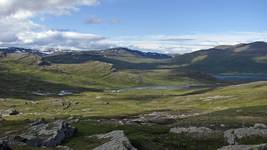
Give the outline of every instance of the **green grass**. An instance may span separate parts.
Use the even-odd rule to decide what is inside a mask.
[[[110,124],[105,124],[97,123],[93,121],[82,121],[74,126],[76,126],[79,129],[77,135],[64,143],[69,146],[80,150],[87,149],[91,149],[101,144],[103,142],[93,138],[89,138],[89,136],[105,133],[115,130],[123,130],[131,142],[137,149],[142,150],[160,150],[164,149],[175,150],[178,148],[182,150],[192,150],[203,149],[212,150],[220,147],[225,144],[223,137],[216,137],[209,139],[194,139],[184,136],[180,136],[172,134],[169,134],[169,127],[163,126],[148,126],[144,125],[140,126],[130,126]]]
[[[80,64],[53,64],[52,66],[40,67],[36,64],[37,58],[28,56],[22,58],[13,55],[10,59],[0,60],[0,111],[6,110],[10,108],[14,108],[23,114],[15,116],[7,116],[2,118],[9,120],[1,124],[0,130],[1,136],[6,134],[19,132],[24,129],[27,119],[32,120],[42,117],[48,119],[55,118],[66,118],[70,116],[77,116],[83,118],[105,118],[124,117],[156,111],[168,111],[175,114],[188,114],[193,116],[183,119],[179,119],[176,125],[183,126],[206,126],[219,129],[246,126],[251,126],[255,123],[267,123],[267,82],[259,82],[214,88],[204,88],[185,90],[157,90],[153,89],[137,90],[129,90],[118,92],[112,91],[115,89],[122,89],[126,87],[160,85],[190,85],[207,83],[205,78],[200,74],[189,73],[178,69],[161,67],[146,70],[134,69],[119,69],[110,64],[97,61],[87,62]],[[79,132],[75,137],[65,142],[65,145],[80,149],[91,149],[102,142],[92,138],[87,137],[91,135],[108,132],[114,130],[124,130],[134,146],[141,150],[174,149],[209,149],[215,149],[225,144],[221,137],[209,139],[194,140],[188,137],[173,135],[168,133],[170,127],[164,126],[122,126],[107,124],[100,124],[93,121],[85,121],[75,124]],[[61,90],[70,90],[75,91],[74,95],[61,97],[56,94]],[[32,91],[50,92],[55,94],[47,96],[33,96]],[[245,139],[243,143],[255,143],[250,139]],[[63,103],[71,105],[64,108]],[[201,75],[202,80],[198,79]]]
[[[208,80],[199,80],[190,76],[185,72],[177,73],[175,69],[156,69],[156,68],[148,70],[128,69],[117,69],[112,64],[96,61],[91,61],[80,64],[54,64],[50,66],[42,67],[38,66],[38,62],[40,62],[41,58],[37,56],[28,54],[10,54],[8,57],[0,60],[0,97],[5,98],[28,99],[26,100],[40,99],[40,97],[32,94],[33,92],[46,93],[51,93],[54,97],[60,90],[70,90],[79,93],[85,91],[94,91],[98,89],[112,89],[137,86],[158,85],[183,85],[204,83]]]
[[[76,105],[71,105],[69,109],[64,109],[55,102],[58,98],[50,97],[38,102],[25,104],[25,100],[11,100],[1,101],[0,109],[6,109],[12,106],[24,114],[20,116],[6,117],[7,120],[18,120],[6,123],[0,131],[11,131],[21,127],[24,124],[15,123],[21,120],[38,118],[41,116],[45,118],[61,117],[65,118],[69,116],[80,116],[84,118],[112,118],[122,116],[128,116],[153,111],[168,110],[174,113],[188,114],[197,113],[204,113],[204,114],[190,117],[178,120],[175,126],[203,126],[218,129],[238,128],[244,126],[252,126],[256,123],[267,123],[267,109],[266,94],[267,82],[257,82],[255,83],[246,84],[235,86],[231,86],[210,90],[203,93],[189,95],[193,91],[181,90],[132,90],[119,93],[103,92],[85,92],[72,96],[60,98],[73,103],[80,102]],[[216,137],[205,139],[193,139],[189,137],[170,134],[168,132],[171,127],[158,125],[148,126],[144,125],[138,126],[132,126],[100,123],[93,121],[89,121],[85,119],[73,126],[78,127],[78,133],[72,138],[64,142],[63,144],[80,150],[87,149],[92,149],[104,142],[87,136],[104,133],[114,130],[124,130],[127,135],[134,146],[141,150],[155,150],[168,149],[173,150],[177,149],[192,150],[203,149],[212,150],[227,145],[222,137]],[[254,139],[242,139],[241,143],[248,144],[256,144],[267,141],[264,139],[252,138]]]

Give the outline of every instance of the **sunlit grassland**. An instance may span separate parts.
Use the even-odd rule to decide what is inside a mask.
[[[16,99],[5,100],[0,102],[1,104],[0,109],[4,110],[14,106],[19,111],[23,113],[21,116],[9,117],[6,119],[19,119],[45,117],[66,117],[71,116],[94,117],[107,117],[132,115],[147,112],[164,110],[177,111],[181,112],[191,110],[194,112],[204,113],[209,112],[209,113],[232,109],[239,109],[253,107],[259,107],[260,110],[265,111],[263,106],[267,105],[267,96],[266,94],[267,82],[258,82],[251,84],[246,84],[238,86],[232,86],[215,89],[203,93],[199,92],[198,94],[189,94],[193,92],[189,90],[133,90],[117,93],[113,93],[112,91],[100,92],[85,92],[71,96],[61,97],[56,97],[44,98],[38,101],[28,101]],[[71,103],[69,108],[64,108],[60,103],[65,102]]]

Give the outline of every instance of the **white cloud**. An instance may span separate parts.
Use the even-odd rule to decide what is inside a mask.
[[[66,15],[78,11],[80,6],[90,6],[99,4],[99,0],[0,0],[0,47],[7,46],[16,46],[38,48],[44,48],[48,47],[59,48],[66,48],[86,50],[93,49],[103,49],[117,46],[126,47],[148,51],[152,51],[166,53],[182,53],[194,51],[196,50],[210,48],[219,45],[224,45],[253,42],[256,41],[267,41],[267,32],[232,32],[220,34],[202,34],[180,35],[161,35],[117,37],[113,37],[109,39],[103,36],[98,35],[65,30],[52,30],[46,26],[36,23],[31,20],[35,17]],[[94,24],[105,23],[113,24],[121,22],[118,20],[104,20],[96,17],[94,18],[89,18],[87,23]]]
[[[96,49],[110,47],[113,45],[109,43],[105,43],[106,38],[97,35],[84,33],[72,32],[68,31],[52,30],[47,27],[33,22],[31,18],[47,15],[65,15],[79,9],[79,6],[89,6],[98,4],[100,0],[38,0],[0,0],[0,42],[1,46],[16,46],[29,47],[42,48],[49,47],[83,49]]]
[[[121,37],[114,39],[114,42],[121,46],[125,46],[137,49],[148,51],[154,51],[164,53],[185,53],[203,49],[211,48],[220,45],[232,45],[242,43],[248,43],[258,41],[267,41],[267,32],[227,32],[229,33],[217,34],[203,34],[181,35],[159,35],[139,37]]]
[[[49,30],[48,31],[42,32],[25,32],[18,34],[18,44],[25,45],[32,47],[43,49],[41,48],[52,48],[50,47],[57,48],[70,48],[82,50],[86,50],[103,48],[112,47],[112,44],[105,43],[106,38],[104,37],[92,34],[87,34],[75,32],[65,31],[65,32]]]
[[[42,14],[61,15],[66,14],[74,10],[77,10],[79,6],[88,5],[86,6],[95,5],[99,3],[99,1],[97,0],[37,0],[39,1],[33,0],[1,0],[0,3],[0,16],[3,17],[7,17],[24,18],[31,17],[38,14]]]

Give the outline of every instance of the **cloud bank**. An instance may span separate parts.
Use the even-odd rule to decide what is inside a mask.
[[[32,0],[0,0],[0,43],[1,47],[17,46],[35,48],[55,47],[60,48],[88,49],[95,49],[107,47],[111,47],[111,44],[103,42],[107,39],[106,38],[98,35],[59,30],[52,30],[45,26],[36,23],[31,20],[35,17],[39,17],[48,15],[51,16],[55,16],[66,15],[74,12],[78,10],[80,6],[89,6],[96,5],[100,3],[98,0],[44,0],[40,1]]]
[[[54,30],[48,27],[33,21],[36,17],[50,16],[49,17],[66,15],[77,12],[81,6],[87,6],[100,5],[100,0],[41,0],[37,2],[36,0],[0,0],[0,47],[7,47],[16,46],[20,47],[41,49],[50,48],[61,48],[82,50],[103,49],[119,46],[120,47],[126,47],[148,51],[167,53],[184,53],[202,49],[210,48],[219,45],[228,45],[258,41],[267,41],[267,32],[231,32],[220,34],[202,34],[180,35],[158,35],[136,36],[132,36],[112,37],[108,38],[104,36],[87,33],[80,33],[75,31],[61,30]],[[116,24],[120,22],[119,20],[106,20],[96,17],[92,17],[87,19],[84,23],[89,24]]]
[[[243,43],[248,43],[258,41],[267,41],[267,32],[227,32],[229,33],[213,34],[202,34],[180,35],[159,35],[140,37],[121,37],[116,39],[115,43],[121,46],[126,46],[131,48],[140,49],[146,51],[152,51],[164,53],[186,53],[196,51],[198,50],[211,48],[220,45],[233,45]]]

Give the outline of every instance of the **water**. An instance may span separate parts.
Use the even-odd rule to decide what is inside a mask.
[[[135,90],[188,90],[192,89],[205,88],[209,86],[205,85],[189,85],[187,86],[148,86],[132,87],[126,88],[117,90],[117,92],[121,92]]]
[[[245,81],[243,82],[248,81],[267,81],[267,75],[263,75],[251,74],[246,74],[242,75],[212,75],[219,80],[226,81]]]

